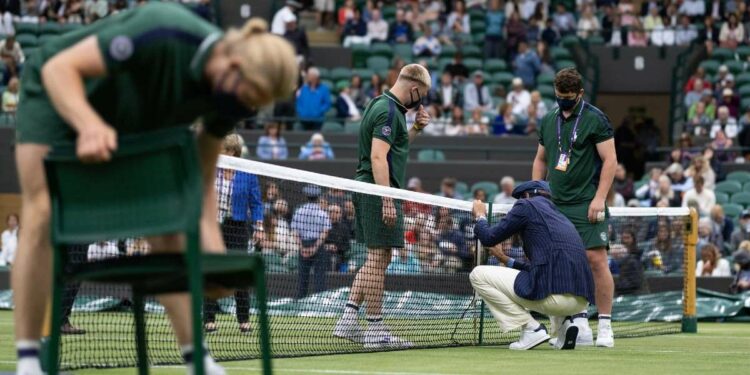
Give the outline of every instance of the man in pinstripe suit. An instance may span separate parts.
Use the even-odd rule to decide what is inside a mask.
[[[528,309],[550,316],[552,336],[557,333],[556,349],[575,349],[578,327],[572,323],[576,313],[586,309],[588,303],[594,301],[594,283],[582,239],[571,222],[555,207],[550,198],[550,188],[546,181],[535,180],[524,183],[514,189],[512,196],[518,200],[504,219],[491,228],[486,218],[486,206],[480,201],[474,201],[473,211],[476,221],[474,233],[484,247],[491,247],[490,252],[506,266],[478,266],[470,273],[470,280],[473,287],[486,302],[503,333],[522,327],[520,339],[509,346],[512,350],[528,350],[550,339],[545,326],[534,319]],[[508,257],[497,245],[517,233],[521,234],[528,263]]]

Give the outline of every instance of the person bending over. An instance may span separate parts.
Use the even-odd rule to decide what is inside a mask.
[[[537,180],[524,183],[514,189],[512,196],[518,200],[502,221],[493,227],[489,226],[486,216],[486,205],[480,201],[474,201],[473,210],[476,221],[474,232],[476,237],[505,266],[478,266],[470,274],[471,285],[485,301],[503,333],[522,327],[520,340],[509,345],[511,350],[527,350],[542,344],[550,338],[545,326],[534,319],[528,310],[548,315],[551,321],[551,334],[557,336],[555,347],[559,349],[575,349],[579,328],[572,323],[577,313],[585,309],[588,303],[594,301],[594,283],[583,243],[572,223],[555,207],[550,198],[550,188],[546,182]],[[508,257],[498,245],[516,233],[520,234],[523,240],[525,254],[529,262]]]

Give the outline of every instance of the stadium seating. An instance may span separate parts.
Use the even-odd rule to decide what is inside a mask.
[[[496,195],[499,191],[499,187],[495,182],[487,181],[481,181],[472,185],[471,190],[472,195],[476,190],[483,189],[488,197]]]
[[[736,181],[732,181],[728,180],[729,181],[724,181],[717,184],[715,188],[715,192],[722,192],[727,193],[731,195],[742,191],[742,184]]]
[[[728,203],[729,203],[729,196],[727,193],[721,192],[715,192],[716,202],[718,204],[722,205]]]
[[[730,199],[731,204],[732,203],[741,205],[747,208],[750,206],[750,192],[739,192],[734,194],[733,194]]]
[[[446,160],[444,152],[440,150],[434,149],[424,149],[419,151],[417,158],[418,161],[438,162]]]
[[[326,121],[323,125],[321,131],[324,133],[343,133],[344,131],[344,127],[341,123],[337,122],[330,121]]]
[[[750,181],[750,172],[742,171],[737,171],[729,173],[726,177],[726,181],[736,181],[742,184],[748,184]]]
[[[732,203],[728,203],[722,206],[726,215],[736,221],[739,217],[744,209],[743,206],[736,204]]]

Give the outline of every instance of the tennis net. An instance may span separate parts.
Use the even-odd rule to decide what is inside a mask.
[[[474,295],[467,276],[476,264],[497,264],[474,240],[471,202],[396,189],[242,159],[221,156],[216,182],[221,230],[228,247],[234,251],[261,253],[266,263],[273,356],[282,357],[389,350],[405,347],[421,348],[508,343],[518,339],[518,333],[501,334],[490,313]],[[690,222],[687,209],[612,209],[610,236],[614,263],[621,266],[613,319],[616,338],[678,333],[683,315],[682,282],[686,255],[683,238]],[[73,312],[65,314],[74,326],[86,330],[85,334],[63,336],[61,352],[62,369],[135,366],[136,362],[133,319],[130,310],[130,293],[127,287],[97,284],[72,285],[66,295]],[[394,249],[385,274],[382,314],[385,326],[405,345],[370,347],[332,335],[350,297],[355,276],[367,260],[368,250],[354,234],[357,224],[372,242],[388,247],[399,242],[403,247]],[[237,292],[234,297],[204,303],[204,318],[208,349],[217,360],[235,360],[259,358],[259,351],[254,294],[250,291]],[[174,364],[182,361],[164,310],[153,298],[146,305],[149,358],[153,364]],[[148,251],[148,244],[142,239],[119,239],[107,243],[87,244],[72,248],[81,262]],[[656,274],[677,285],[671,297],[651,293]],[[383,197],[391,199],[396,214],[390,227],[382,226]],[[513,257],[523,257],[522,242],[512,238],[501,245]],[[510,205],[490,205],[491,219],[496,222],[510,209]],[[378,293],[378,281],[368,278],[362,281],[364,293]],[[366,304],[359,313],[359,322],[366,329]]]

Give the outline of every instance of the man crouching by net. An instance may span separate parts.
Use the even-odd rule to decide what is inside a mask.
[[[594,301],[594,284],[584,245],[573,224],[559,212],[550,199],[550,188],[546,181],[525,182],[514,189],[512,196],[518,200],[504,219],[491,228],[487,222],[485,204],[478,200],[474,202],[473,213],[477,221],[474,230],[475,237],[486,247],[496,246],[517,232],[521,235],[528,263],[510,258],[504,254],[499,246],[489,249],[506,267],[490,266],[478,266],[470,273],[470,282],[479,295],[484,299],[503,333],[522,328],[519,341],[510,344],[510,350],[526,350],[534,348],[550,339],[546,327],[535,320],[528,310],[535,311],[549,316],[551,323],[550,334],[557,335],[556,349],[574,349],[579,329],[573,323],[574,315],[587,307],[587,303]]]

